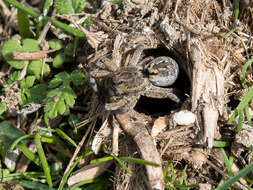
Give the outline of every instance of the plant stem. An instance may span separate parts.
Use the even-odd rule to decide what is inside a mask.
[[[41,14],[22,4],[15,0],[7,0],[5,1],[17,8],[23,11],[27,14],[30,15],[35,18],[39,18],[41,16],[45,22],[46,21],[47,21],[51,18],[47,16],[44,16],[44,18]],[[59,28],[63,30],[67,33],[71,34],[80,38],[85,38],[85,35],[79,30],[66,24],[59,21],[55,19],[52,19],[52,25]]]

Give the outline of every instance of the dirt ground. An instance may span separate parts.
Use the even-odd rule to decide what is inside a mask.
[[[164,184],[176,188],[174,184],[163,180],[163,170],[168,162],[174,164],[175,180],[179,182],[182,172],[187,164],[184,177],[187,185],[199,184],[198,189],[215,189],[223,176],[228,177],[221,149],[217,146],[215,141],[223,141],[230,144],[224,148],[228,155],[234,155],[233,170],[234,174],[247,165],[252,162],[252,151],[243,149],[244,144],[242,139],[248,137],[246,144],[250,147],[250,132],[253,126],[244,121],[244,127],[248,127],[248,133],[236,131],[238,120],[228,125],[227,121],[248,90],[244,88],[241,81],[242,67],[253,55],[253,2],[249,0],[240,0],[239,5],[239,17],[235,19],[236,1],[224,0],[198,0],[194,1],[182,0],[125,0],[122,4],[105,2],[102,7],[100,1],[91,1],[82,15],[70,15],[62,18],[74,23],[83,17],[94,17],[93,23],[87,28],[80,28],[88,39],[77,48],[77,62],[87,74],[89,69],[85,68],[101,56],[107,60],[114,61],[123,55],[127,55],[122,59],[127,60],[128,52],[132,52],[141,44],[144,48],[144,55],[153,57],[166,56],[172,57],[179,64],[180,72],[177,80],[172,86],[180,91],[182,95],[182,102],[176,103],[167,99],[157,99],[141,97],[134,109],[126,113],[116,113],[102,114],[99,121],[102,121],[101,129],[92,135],[94,139],[98,139],[97,134],[103,135],[103,140],[93,147],[95,149],[102,144],[106,144],[112,147],[112,154],[124,157],[128,156],[140,158],[158,163],[160,167],[146,166],[130,163],[126,164],[133,174],[129,175],[120,165],[116,165],[113,181],[115,190],[127,190],[164,189]],[[0,25],[1,37],[1,45],[15,34],[16,19],[7,12],[2,12],[2,17],[9,21],[8,31],[4,25]],[[93,107],[101,105],[94,95],[89,108],[89,119],[103,109],[96,109]],[[248,181],[242,179],[233,185],[233,189],[247,189],[252,186]],[[119,48],[115,42],[120,35],[127,39],[124,48]],[[251,84],[253,83],[252,67],[246,71],[246,81]],[[252,118],[252,101],[248,108]],[[166,171],[171,174],[173,170],[169,166]],[[106,126],[111,132],[107,134],[105,130]],[[2,71],[7,67],[1,64]],[[180,111],[179,120],[175,119]],[[236,30],[227,36],[232,29]],[[252,179],[252,173],[248,177]],[[34,3],[33,6],[41,5]]]

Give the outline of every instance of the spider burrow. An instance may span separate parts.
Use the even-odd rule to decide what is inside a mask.
[[[90,72],[90,81],[91,85],[101,101],[103,102],[107,111],[114,111],[127,112],[135,106],[141,95],[153,98],[169,98],[177,103],[181,101],[178,95],[178,90],[171,88],[164,88],[174,83],[178,77],[179,69],[178,65],[175,60],[169,57],[163,56],[155,58],[149,57],[142,59],[143,47],[141,44],[135,50],[130,60],[123,66],[121,65],[122,57],[117,51],[114,51],[112,57],[117,58],[113,60],[99,58],[95,64],[96,68]],[[116,38],[114,48],[119,40]]]

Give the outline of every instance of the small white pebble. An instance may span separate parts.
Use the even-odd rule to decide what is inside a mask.
[[[173,121],[178,125],[189,125],[194,123],[196,118],[195,119],[195,115],[191,112],[187,110],[183,110],[181,111],[180,111],[174,114],[173,117]]]

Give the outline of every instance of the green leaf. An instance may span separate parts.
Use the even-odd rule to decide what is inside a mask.
[[[76,96],[75,92],[69,87],[65,87],[63,90],[63,96],[65,100],[65,101],[68,105],[72,107],[74,105]]]
[[[17,128],[9,122],[8,121],[4,121],[0,123],[0,153],[2,156],[4,158],[7,152],[10,148],[11,144],[18,138],[26,134],[21,130]]]
[[[73,7],[75,11],[75,13],[78,13],[82,11],[85,6],[86,2],[86,0],[74,0],[73,3]]]
[[[38,51],[40,50],[40,46],[38,41],[37,40],[26,38],[28,39],[25,39],[21,42],[23,42],[22,51]]]
[[[61,72],[57,74],[57,76],[56,74],[54,78],[58,78],[61,79],[64,84],[65,85],[69,85],[71,81],[70,75],[66,72]]]
[[[45,99],[47,91],[47,85],[45,84],[39,84],[37,85],[36,85],[33,87],[29,89],[30,93],[30,97],[28,98],[28,102],[41,103],[43,103],[44,98]]]
[[[4,135],[8,136],[11,141],[13,141],[22,136],[26,134],[21,130],[17,128],[13,125],[12,124],[12,123],[8,121],[4,121],[0,123],[0,135]]]
[[[64,46],[61,40],[57,39],[53,39],[49,41],[49,47],[52,49],[59,50],[63,48],[64,48]]]
[[[46,0],[44,4],[43,11],[43,16],[46,16],[47,15],[50,8],[53,2],[52,0]]]
[[[74,49],[74,44],[72,43],[68,43],[65,48],[64,50],[64,54],[69,56],[73,56],[74,52],[73,54],[75,47]]]
[[[34,77],[36,76],[29,76],[25,78],[26,89],[27,88],[28,88],[32,87],[34,83],[36,78]]]
[[[45,109],[49,111],[48,114],[49,112],[49,117],[52,118],[56,118],[57,116],[57,108],[56,107],[57,103],[53,101],[51,101],[51,103],[50,101],[48,105],[47,103],[47,108]]]
[[[58,87],[57,89],[53,89],[51,90],[47,93],[47,97],[52,98],[56,96],[62,95],[61,94],[62,92],[61,91]]]
[[[75,70],[71,73],[71,77],[72,81],[76,87],[77,86],[82,85],[84,82],[84,76],[80,71],[76,70]]]
[[[40,50],[40,47],[38,41],[33,39],[24,39],[23,41],[23,45],[20,44],[19,41],[15,40],[10,40],[5,43],[2,48],[2,54],[3,56],[9,64],[13,67],[17,69],[22,69],[25,65],[27,61],[17,60],[12,60],[12,52],[15,51],[33,51]]]
[[[14,72],[10,74],[8,81],[8,84],[10,84],[18,80],[18,79],[20,75],[21,71],[14,71]]]
[[[2,54],[3,56],[9,64],[13,67],[17,69],[22,69],[25,65],[26,61],[14,60],[12,60],[12,52],[15,51],[21,51],[22,49],[22,47],[20,43],[18,42],[20,41],[14,40],[10,40],[5,43],[4,44],[2,48]]]
[[[42,73],[43,62],[40,60],[33,60],[28,66],[28,73],[36,76],[37,79],[39,79]],[[43,75],[47,76],[50,72],[50,68],[48,64],[44,64],[44,66]]]
[[[83,24],[87,27],[91,25],[95,19],[96,18],[89,17],[85,19]]]
[[[60,78],[55,77],[55,78],[50,81],[49,84],[49,88],[55,88],[58,87],[61,83],[62,85],[62,79]]]
[[[59,14],[68,14],[75,13],[72,2],[72,0],[55,0],[54,4],[56,9]]]
[[[18,27],[19,33],[22,37],[23,38],[27,38],[31,36],[31,33],[29,29],[29,20],[28,15],[24,12],[22,10],[18,9],[18,15],[17,13],[18,23]]]
[[[53,60],[53,66],[54,68],[58,68],[62,67],[63,63],[65,62],[66,58],[65,54],[61,53],[57,55],[56,56]]]
[[[68,117],[68,122],[71,127],[75,129],[77,128],[77,123],[78,125],[79,120],[77,116],[73,114],[70,114],[69,119]]]
[[[65,113],[66,109],[66,107],[63,97],[59,97],[59,101],[57,103],[56,108],[58,112],[58,113],[63,114]]]
[[[5,112],[7,108],[6,103],[2,102],[0,102],[0,115],[1,115]]]

